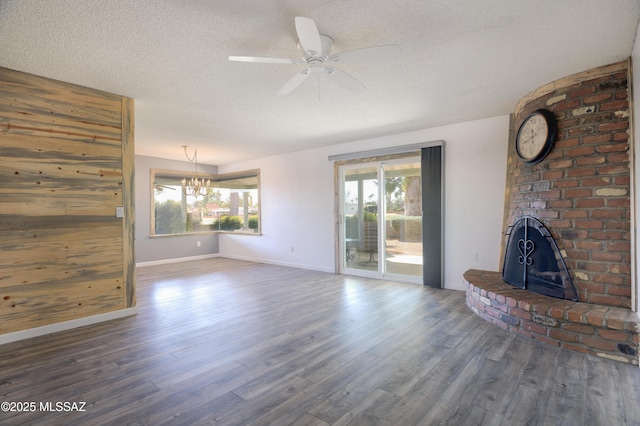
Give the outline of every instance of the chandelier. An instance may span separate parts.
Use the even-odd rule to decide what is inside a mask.
[[[182,186],[185,192],[189,196],[193,196],[195,197],[208,195],[210,191],[210,179],[198,178],[197,161],[197,150],[194,150],[194,154],[193,157],[190,157],[187,151],[188,146],[182,145],[185,152],[185,155],[190,162],[195,162],[195,177],[189,179],[185,178],[182,179]]]

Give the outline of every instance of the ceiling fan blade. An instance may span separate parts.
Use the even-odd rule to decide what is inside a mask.
[[[305,63],[304,61],[296,59],[279,58],[271,57],[266,57],[244,56],[229,56],[229,60],[234,61],[242,62],[261,63],[272,63],[276,64],[277,63],[290,64]]]
[[[331,79],[337,83],[350,90],[357,93],[363,92],[366,88],[366,86],[356,79],[347,73],[339,69],[334,68],[330,67],[325,67],[324,70]]]
[[[312,56],[316,56],[320,54],[322,50],[322,46],[319,32],[315,23],[312,19],[304,17],[295,17],[295,25],[300,44],[307,53]]]
[[[356,49],[335,54],[328,57],[326,61],[334,63],[352,63],[372,61],[380,61],[392,59],[400,55],[402,51],[399,45],[381,45],[383,46],[378,46]]]
[[[278,95],[286,95],[293,91],[296,88],[307,78],[310,73],[310,69],[306,69],[296,74],[282,87],[278,93]]]

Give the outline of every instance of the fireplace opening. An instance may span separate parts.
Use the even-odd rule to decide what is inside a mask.
[[[538,219],[528,216],[520,217],[507,231],[508,239],[502,273],[502,280],[516,287],[556,298],[578,301],[577,293],[563,258],[553,238],[547,228]]]

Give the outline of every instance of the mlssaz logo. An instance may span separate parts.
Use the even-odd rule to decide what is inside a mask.
[[[49,401],[47,402],[40,402],[40,411],[45,411],[68,412],[82,412],[86,411],[85,407],[87,402],[67,402],[69,401],[61,402],[53,402]]]

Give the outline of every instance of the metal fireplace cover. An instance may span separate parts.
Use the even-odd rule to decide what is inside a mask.
[[[552,236],[545,226],[536,217],[524,216],[517,220],[507,232],[508,237],[502,272],[502,280],[514,286],[548,296],[576,301],[579,299],[563,258]]]

